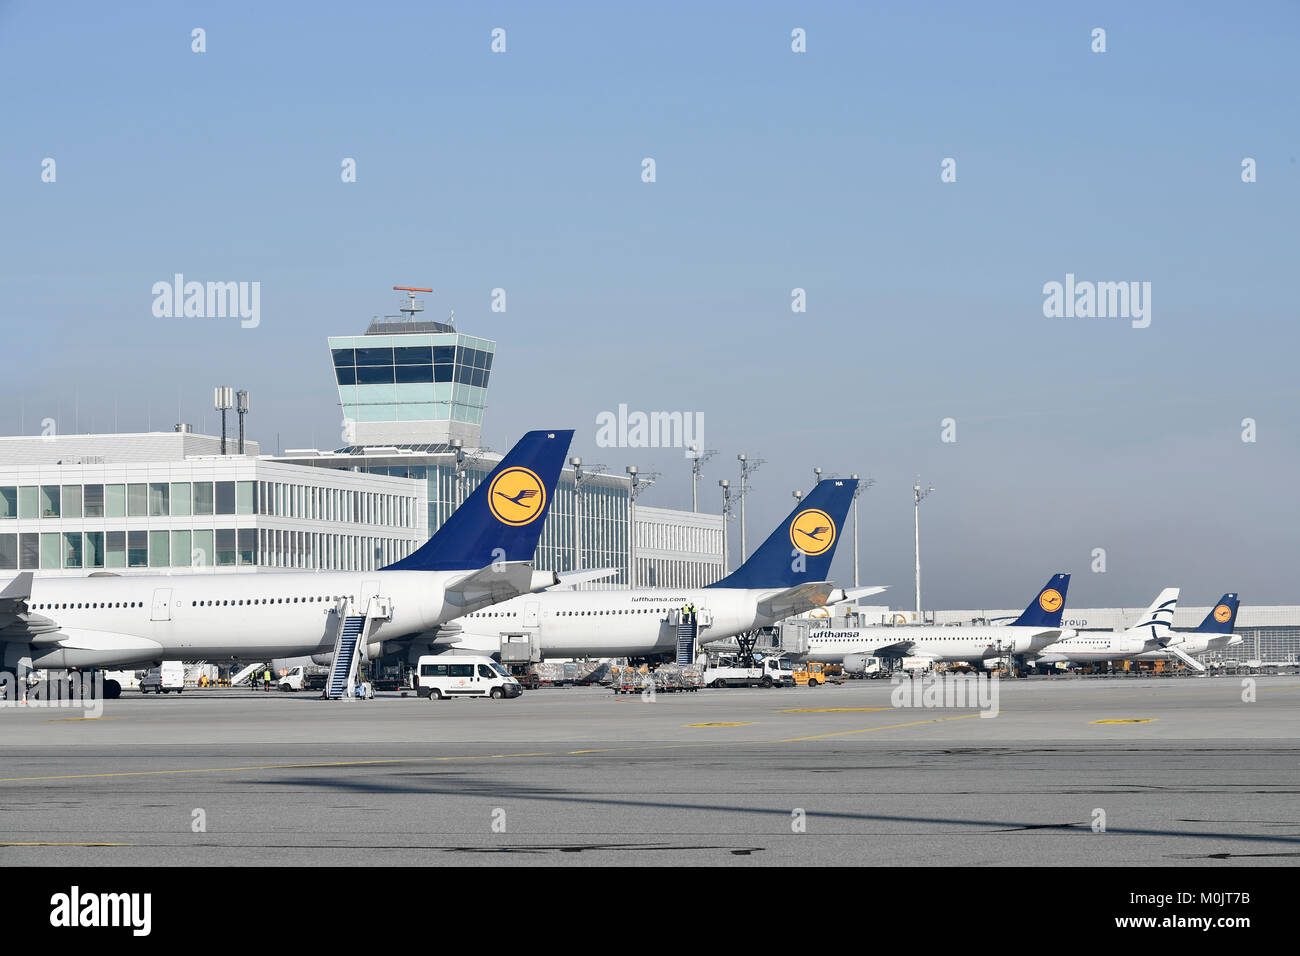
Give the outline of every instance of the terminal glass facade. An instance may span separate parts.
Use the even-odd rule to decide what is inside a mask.
[[[348,476],[351,488],[299,480],[244,479],[212,480],[196,476],[204,466],[186,464],[188,480],[0,483],[0,571],[102,571],[240,567],[365,570],[381,567],[407,555],[424,540],[424,500],[417,495],[363,489],[364,483]]]

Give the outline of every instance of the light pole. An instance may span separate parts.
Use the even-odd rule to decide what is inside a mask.
[[[723,516],[722,535],[723,572],[724,576],[729,573],[728,544],[727,521],[730,517],[732,505],[731,505],[730,482],[726,479],[719,479],[718,484],[722,491],[723,499],[722,518]]]
[[[917,623],[921,623],[922,612],[921,607],[919,543],[919,503],[935,490],[932,485],[923,491],[919,482],[914,485],[914,523],[915,545],[915,595]]]
[[[574,541],[575,551],[574,570],[580,569],[582,565],[581,536],[581,495],[582,473],[582,459],[576,456],[569,460],[575,472],[574,493]]]
[[[741,469],[741,479],[739,496],[740,506],[740,537],[742,557],[742,562],[747,560],[746,523],[745,500],[749,489],[748,480],[750,474],[757,470],[760,465],[764,463],[765,459],[749,459],[747,455],[742,453],[737,456]]]
[[[606,466],[602,464],[590,466],[591,472],[584,474],[583,469],[583,463],[580,457],[575,456],[570,458],[570,463],[573,467],[575,473],[574,490],[574,524],[575,570],[583,568],[583,562],[581,527],[581,495],[582,487],[599,473],[603,472]]]
[[[630,587],[637,587],[635,578],[636,562],[636,534],[635,513],[636,501],[640,493],[652,484],[659,477],[659,473],[641,474],[636,465],[626,466],[625,472],[630,476],[631,482],[629,498],[629,547],[628,551],[630,564],[628,582]]]
[[[698,512],[698,481],[700,477],[702,464],[717,454],[716,450],[708,450],[701,452],[696,444],[691,444],[688,448],[692,462],[692,513]]]
[[[462,439],[451,439],[450,445],[455,454],[453,480],[453,510],[459,507],[462,497],[462,477],[465,467],[465,457]]]
[[[853,495],[853,580],[855,589],[860,586],[859,571],[859,533],[858,498],[864,489],[875,484],[875,479],[868,478],[862,481],[856,473],[850,477],[858,482]]]

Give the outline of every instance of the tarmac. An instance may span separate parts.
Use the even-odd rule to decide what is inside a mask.
[[[1287,865],[1300,858],[1300,677],[1244,678],[1053,678],[998,682],[996,707],[897,706],[905,689],[877,680],[811,688],[738,688],[624,697],[602,688],[542,688],[514,700],[431,700],[385,693],[370,701],[326,701],[303,694],[194,689],[164,697],[127,692],[93,720],[72,709],[0,706],[0,865],[587,865]]]

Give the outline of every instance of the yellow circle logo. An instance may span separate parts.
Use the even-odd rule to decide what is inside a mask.
[[[1214,619],[1220,623],[1225,623],[1231,618],[1232,614],[1231,610],[1227,605],[1221,604],[1214,609]]]
[[[531,470],[521,467],[513,467],[503,471],[494,478],[488,490],[488,506],[493,515],[503,523],[515,527],[526,525],[538,517],[544,509],[547,498],[546,488],[538,476]]]
[[[1056,589],[1050,588],[1040,594],[1039,603],[1041,608],[1047,612],[1052,613],[1058,610],[1062,607],[1063,601],[1061,594]]]
[[[821,555],[831,548],[836,538],[835,524],[826,512],[819,509],[808,509],[803,511],[790,523],[790,539],[795,548],[810,557]]]

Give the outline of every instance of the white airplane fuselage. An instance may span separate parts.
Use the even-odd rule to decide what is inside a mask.
[[[1117,633],[1092,633],[1078,634],[1050,645],[1042,650],[1036,657],[1036,663],[1042,664],[1057,663],[1100,663],[1111,662],[1135,657],[1152,646],[1148,630],[1139,631],[1129,631]]]
[[[391,620],[377,621],[368,639],[372,642],[405,636],[431,628],[465,610],[446,601],[445,583],[470,573],[461,571],[375,571],[367,572],[263,572],[233,575],[132,575],[79,578],[34,578],[26,604],[34,626],[29,640],[34,667],[85,667],[122,666],[164,659],[205,660],[234,659],[249,660],[332,652],[336,630],[335,606],[340,597],[349,597],[363,614],[371,596],[391,599]],[[41,619],[49,620],[48,630],[41,631]]]
[[[1044,645],[1060,634],[1059,629],[1026,626],[1004,625],[963,627],[905,626],[813,630],[809,636],[808,659],[828,663],[842,663],[845,657],[856,655],[876,656],[877,651],[902,643],[912,644],[904,656],[925,658],[940,662],[975,662],[994,659],[1011,654],[1024,654]]]
[[[488,652],[498,651],[502,634],[533,634],[534,645],[547,657],[638,657],[675,652],[677,627],[668,620],[670,614],[689,604],[696,606],[700,644],[727,638],[758,627],[771,625],[781,618],[762,613],[762,597],[781,592],[779,588],[763,590],[715,588],[685,589],[646,589],[634,589],[544,592],[520,597],[462,617],[457,623],[464,629],[451,646]]]

